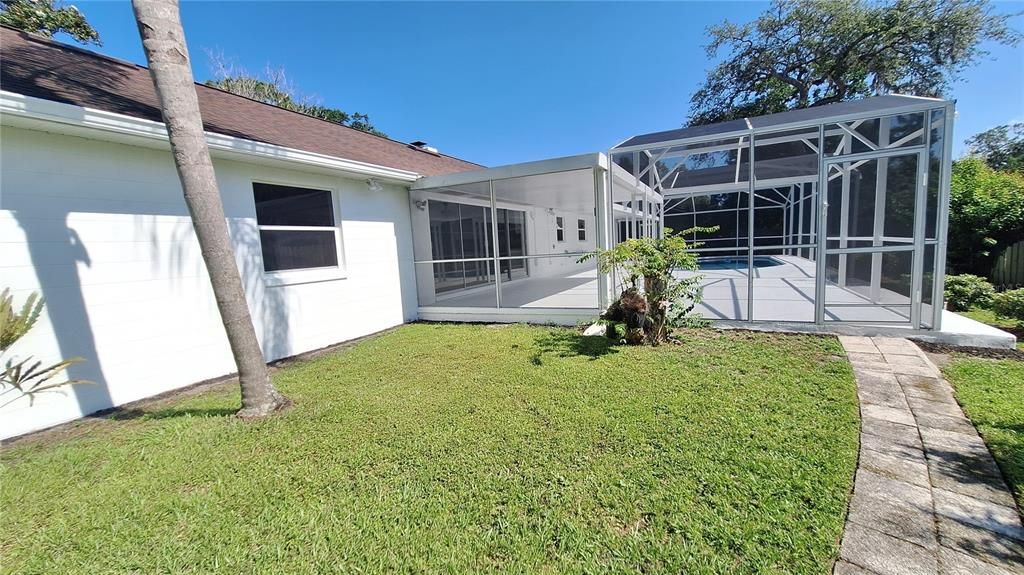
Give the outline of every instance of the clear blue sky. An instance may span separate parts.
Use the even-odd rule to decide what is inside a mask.
[[[687,118],[689,97],[711,65],[704,55],[704,28],[725,18],[741,21],[754,18],[766,4],[749,2],[629,3],[381,3],[185,2],[181,11],[196,78],[201,81],[211,77],[204,49],[219,50],[253,73],[270,64],[285,68],[292,83],[303,92],[316,95],[325,105],[369,114],[375,125],[399,141],[425,140],[447,153],[487,165],[494,165],[603,150],[632,135],[677,127]],[[997,124],[1024,120],[1024,48],[991,47],[992,56],[971,70],[951,93],[958,101],[957,154],[965,137]],[[145,62],[129,2],[78,2],[78,6],[101,34],[104,44],[98,51],[137,63]],[[1020,3],[1002,3],[1000,10],[1019,11]],[[1024,17],[1015,18],[1015,28],[1024,30]]]

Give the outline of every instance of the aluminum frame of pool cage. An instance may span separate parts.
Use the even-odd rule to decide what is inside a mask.
[[[913,329],[941,330],[952,152],[952,129],[955,113],[953,101],[906,96],[891,95],[709,125],[635,136],[608,150],[609,161],[630,168],[637,182],[643,182],[663,198],[656,212],[649,212],[659,223],[655,230],[646,225],[629,225],[625,237],[662,236],[666,218],[687,198],[694,204],[694,222],[699,212],[693,198],[716,194],[736,194],[736,207],[719,211],[747,212],[746,238],[737,233],[733,247],[710,247],[694,250],[701,254],[746,252],[747,268],[746,317],[736,321],[783,323],[776,320],[758,320],[755,316],[755,254],[783,250],[812,255],[816,272],[814,278],[814,324],[884,324],[888,321],[825,319],[828,309],[847,307],[881,308],[910,307],[906,321],[895,322]],[[817,172],[789,178],[757,180],[758,147],[803,142],[814,154],[795,154],[791,157],[816,155]],[[912,235],[908,236],[886,236],[888,180],[909,173],[889,172],[892,159],[897,167],[909,158],[914,158]],[[759,191],[788,187],[788,204],[797,193],[800,199],[799,218],[783,207],[781,243],[759,245],[755,227]],[[866,254],[871,255],[870,299],[855,304],[829,303],[827,298],[829,259],[836,257],[837,286],[845,289],[848,261]],[[700,169],[689,169],[682,161],[674,167],[660,165],[667,159],[715,154],[735,154],[735,162],[714,168],[736,168],[731,181],[675,188],[679,176],[699,175]],[[875,187],[870,196],[873,221],[871,237],[850,235],[851,205],[851,180],[864,176],[857,169],[872,162],[875,167]],[[909,304],[883,304],[875,296],[880,292],[886,254],[911,253]],[[924,267],[928,249],[933,250],[929,318],[921,317],[925,304]],[[921,127],[890,141],[890,128],[920,113]],[[829,208],[840,210],[839,234],[831,236]],[[840,206],[829,206],[830,184],[838,177]],[[876,142],[859,128],[876,120],[879,128]],[[807,231],[803,227],[807,183],[811,188]],[[934,207],[929,196],[935,176],[939,180],[934,192]],[[837,139],[839,144],[831,154],[825,147]],[[797,227],[797,243],[785,243]],[[741,179],[745,150],[747,162],[745,180]],[[640,206],[646,224],[650,206]],[[745,196],[747,203],[745,210],[739,204]],[[935,235],[928,238],[930,222]]]

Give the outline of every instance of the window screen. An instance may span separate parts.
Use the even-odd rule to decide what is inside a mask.
[[[253,183],[253,190],[265,272],[334,267],[338,267],[338,230],[335,223],[332,195],[330,191],[260,183]]]

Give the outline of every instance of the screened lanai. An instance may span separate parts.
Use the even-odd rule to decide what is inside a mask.
[[[615,240],[699,227],[715,227],[716,231],[689,235],[698,243],[704,300],[697,311],[713,321],[883,325],[922,329],[940,328],[951,151],[953,103],[935,99],[890,95],[745,119],[636,136],[610,150],[610,160],[654,193],[635,197],[621,205],[632,214],[618,229]],[[659,225],[650,225],[650,217],[636,218],[635,212],[656,218]]]
[[[631,222],[646,222],[649,229],[658,223],[650,213],[627,207],[634,197],[646,198],[646,205],[659,205],[662,198],[620,166],[610,165],[605,154],[596,153],[424,178],[412,185],[411,200],[415,263],[420,318],[431,320],[498,321],[531,321],[572,324],[593,318],[609,303],[609,278],[598,275],[595,261],[579,262],[580,257],[599,248],[608,248],[613,240],[611,230]]]

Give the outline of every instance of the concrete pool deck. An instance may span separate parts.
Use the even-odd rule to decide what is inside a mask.
[[[945,310],[942,314],[942,331],[912,330],[907,326],[909,307],[903,296],[882,290],[881,299],[889,305],[874,305],[857,291],[826,282],[826,326],[814,324],[815,265],[813,261],[794,256],[771,256],[784,263],[774,266],[755,268],[753,322],[747,321],[747,270],[702,270],[705,298],[694,310],[714,322],[717,327],[873,336],[912,337],[930,342],[983,347],[1014,348],[1016,340],[1013,335]],[[496,297],[493,284],[444,295],[434,305],[419,307],[420,318],[439,321],[536,321],[571,325],[597,317],[598,283],[596,269],[574,269],[561,275],[533,276],[502,283],[502,309],[495,310]],[[925,305],[924,316],[931,316],[931,306]],[[842,321],[858,321],[853,325]]]

